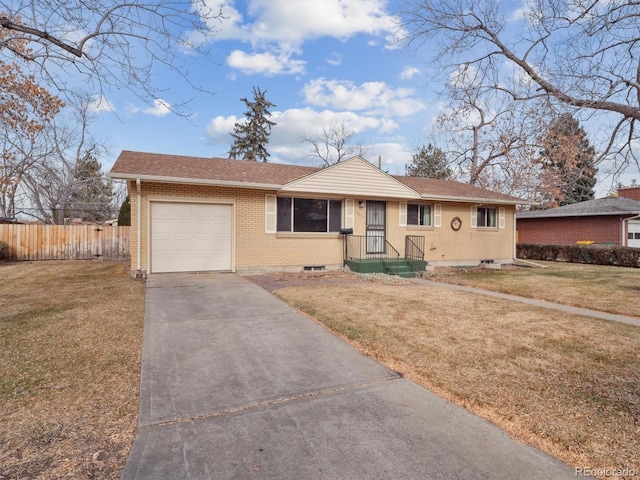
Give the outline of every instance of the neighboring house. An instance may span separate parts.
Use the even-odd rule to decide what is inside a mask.
[[[616,197],[609,197],[581,202],[551,209],[522,211],[517,213],[517,225],[518,243],[529,244],[573,244],[577,242],[588,242],[612,244],[640,248],[640,201],[634,200],[620,196]]]
[[[477,265],[483,262],[512,263],[515,251],[515,205],[529,203],[519,199],[457,182],[389,175],[358,156],[324,169],[310,167],[214,158],[201,158],[123,151],[112,168],[110,177],[127,181],[131,203],[131,268],[139,273],[191,271],[226,271],[241,272],[293,271],[342,268],[345,260],[362,261],[369,259],[411,256],[438,265]],[[359,264],[351,262],[350,266],[357,270]]]

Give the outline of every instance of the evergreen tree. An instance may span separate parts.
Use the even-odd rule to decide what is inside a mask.
[[[596,183],[595,149],[591,145],[584,130],[579,124],[578,120],[569,114],[564,114],[552,122],[543,140],[544,149],[541,153],[541,159],[545,180],[547,198],[544,200],[548,207],[560,206],[590,200],[595,197],[594,187]]]
[[[120,208],[118,218],[118,226],[131,226],[131,208],[129,196],[127,195]]]
[[[453,176],[453,172],[450,167],[445,154],[440,148],[434,147],[431,143],[426,146],[422,146],[418,152],[414,154],[411,163],[405,166],[407,176],[423,177],[450,180]]]
[[[104,174],[100,162],[91,155],[87,155],[86,157],[80,160],[74,178],[74,184],[73,191],[70,198],[70,204],[73,215],[81,218],[85,221],[101,222],[108,219],[112,216],[112,200],[114,195],[112,183]]]
[[[265,98],[266,92],[257,87],[253,87],[253,94],[254,98],[252,102],[245,98],[241,99],[249,109],[245,113],[245,121],[236,123],[232,135],[234,141],[229,152],[229,158],[256,161],[260,160],[266,163],[270,155],[266,149],[271,129],[276,123],[269,120],[271,115],[269,108],[276,106]]]

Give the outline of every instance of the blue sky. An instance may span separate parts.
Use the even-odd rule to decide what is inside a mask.
[[[212,50],[215,63],[195,57],[188,62],[189,77],[195,83],[216,92],[213,96],[195,92],[169,72],[157,72],[157,81],[167,87],[155,105],[144,104],[129,91],[106,92],[103,107],[108,103],[111,109],[98,108],[90,130],[111,148],[103,166],[108,170],[122,149],[171,154],[226,158],[231,142],[230,133],[235,122],[242,119],[245,106],[239,98],[251,97],[253,85],[266,90],[268,99],[275,104],[272,120],[278,124],[273,128],[268,148],[271,162],[320,165],[319,161],[308,157],[309,145],[302,141],[303,137],[317,134],[332,121],[344,121],[368,147],[367,158],[375,162],[381,155],[383,168],[393,174],[402,174],[415,148],[428,141],[427,134],[433,127],[433,121],[443,107],[438,94],[439,86],[430,82],[428,45],[417,51],[401,48],[394,42],[395,26],[393,9],[399,2],[379,0],[310,0],[305,2],[288,0],[250,0],[246,1],[227,1],[222,8],[226,19],[216,26],[218,31],[213,39]],[[188,119],[171,113],[164,104],[177,105],[187,99],[193,99],[186,107],[193,115]],[[603,178],[597,188],[599,196],[604,195],[611,183]],[[627,185],[633,177],[640,179],[638,172],[629,171],[622,179]],[[505,8],[517,11],[522,5],[518,2],[505,2]],[[211,6],[221,2],[211,0]]]

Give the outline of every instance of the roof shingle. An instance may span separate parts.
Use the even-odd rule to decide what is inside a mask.
[[[544,210],[534,210],[522,211],[517,213],[517,218],[537,218],[560,217],[608,215],[640,215],[640,201],[637,201],[621,197],[606,197],[604,198],[591,200],[567,205],[555,208]]]
[[[229,159],[193,157],[129,151],[125,150],[120,155],[111,169],[111,177],[116,178],[136,178],[172,181],[183,180],[187,183],[205,183],[224,182],[281,186],[322,169],[313,167],[233,160]],[[453,199],[462,199],[515,204],[530,203],[517,198],[459,182],[417,177],[392,176],[425,197]]]

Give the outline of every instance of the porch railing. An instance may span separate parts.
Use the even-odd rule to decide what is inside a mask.
[[[424,267],[424,252],[425,236],[415,236],[407,235],[405,238],[405,256],[412,270],[416,272],[422,271]]]
[[[358,235],[347,235],[345,238],[346,247],[345,248],[345,259],[359,260],[370,259],[377,259],[381,260],[386,269],[397,275],[398,271],[398,264],[400,257],[399,252],[385,238],[384,243],[384,251],[380,252],[369,252],[367,247],[380,244],[382,239],[378,237],[356,236]],[[375,238],[374,242],[370,239]]]

